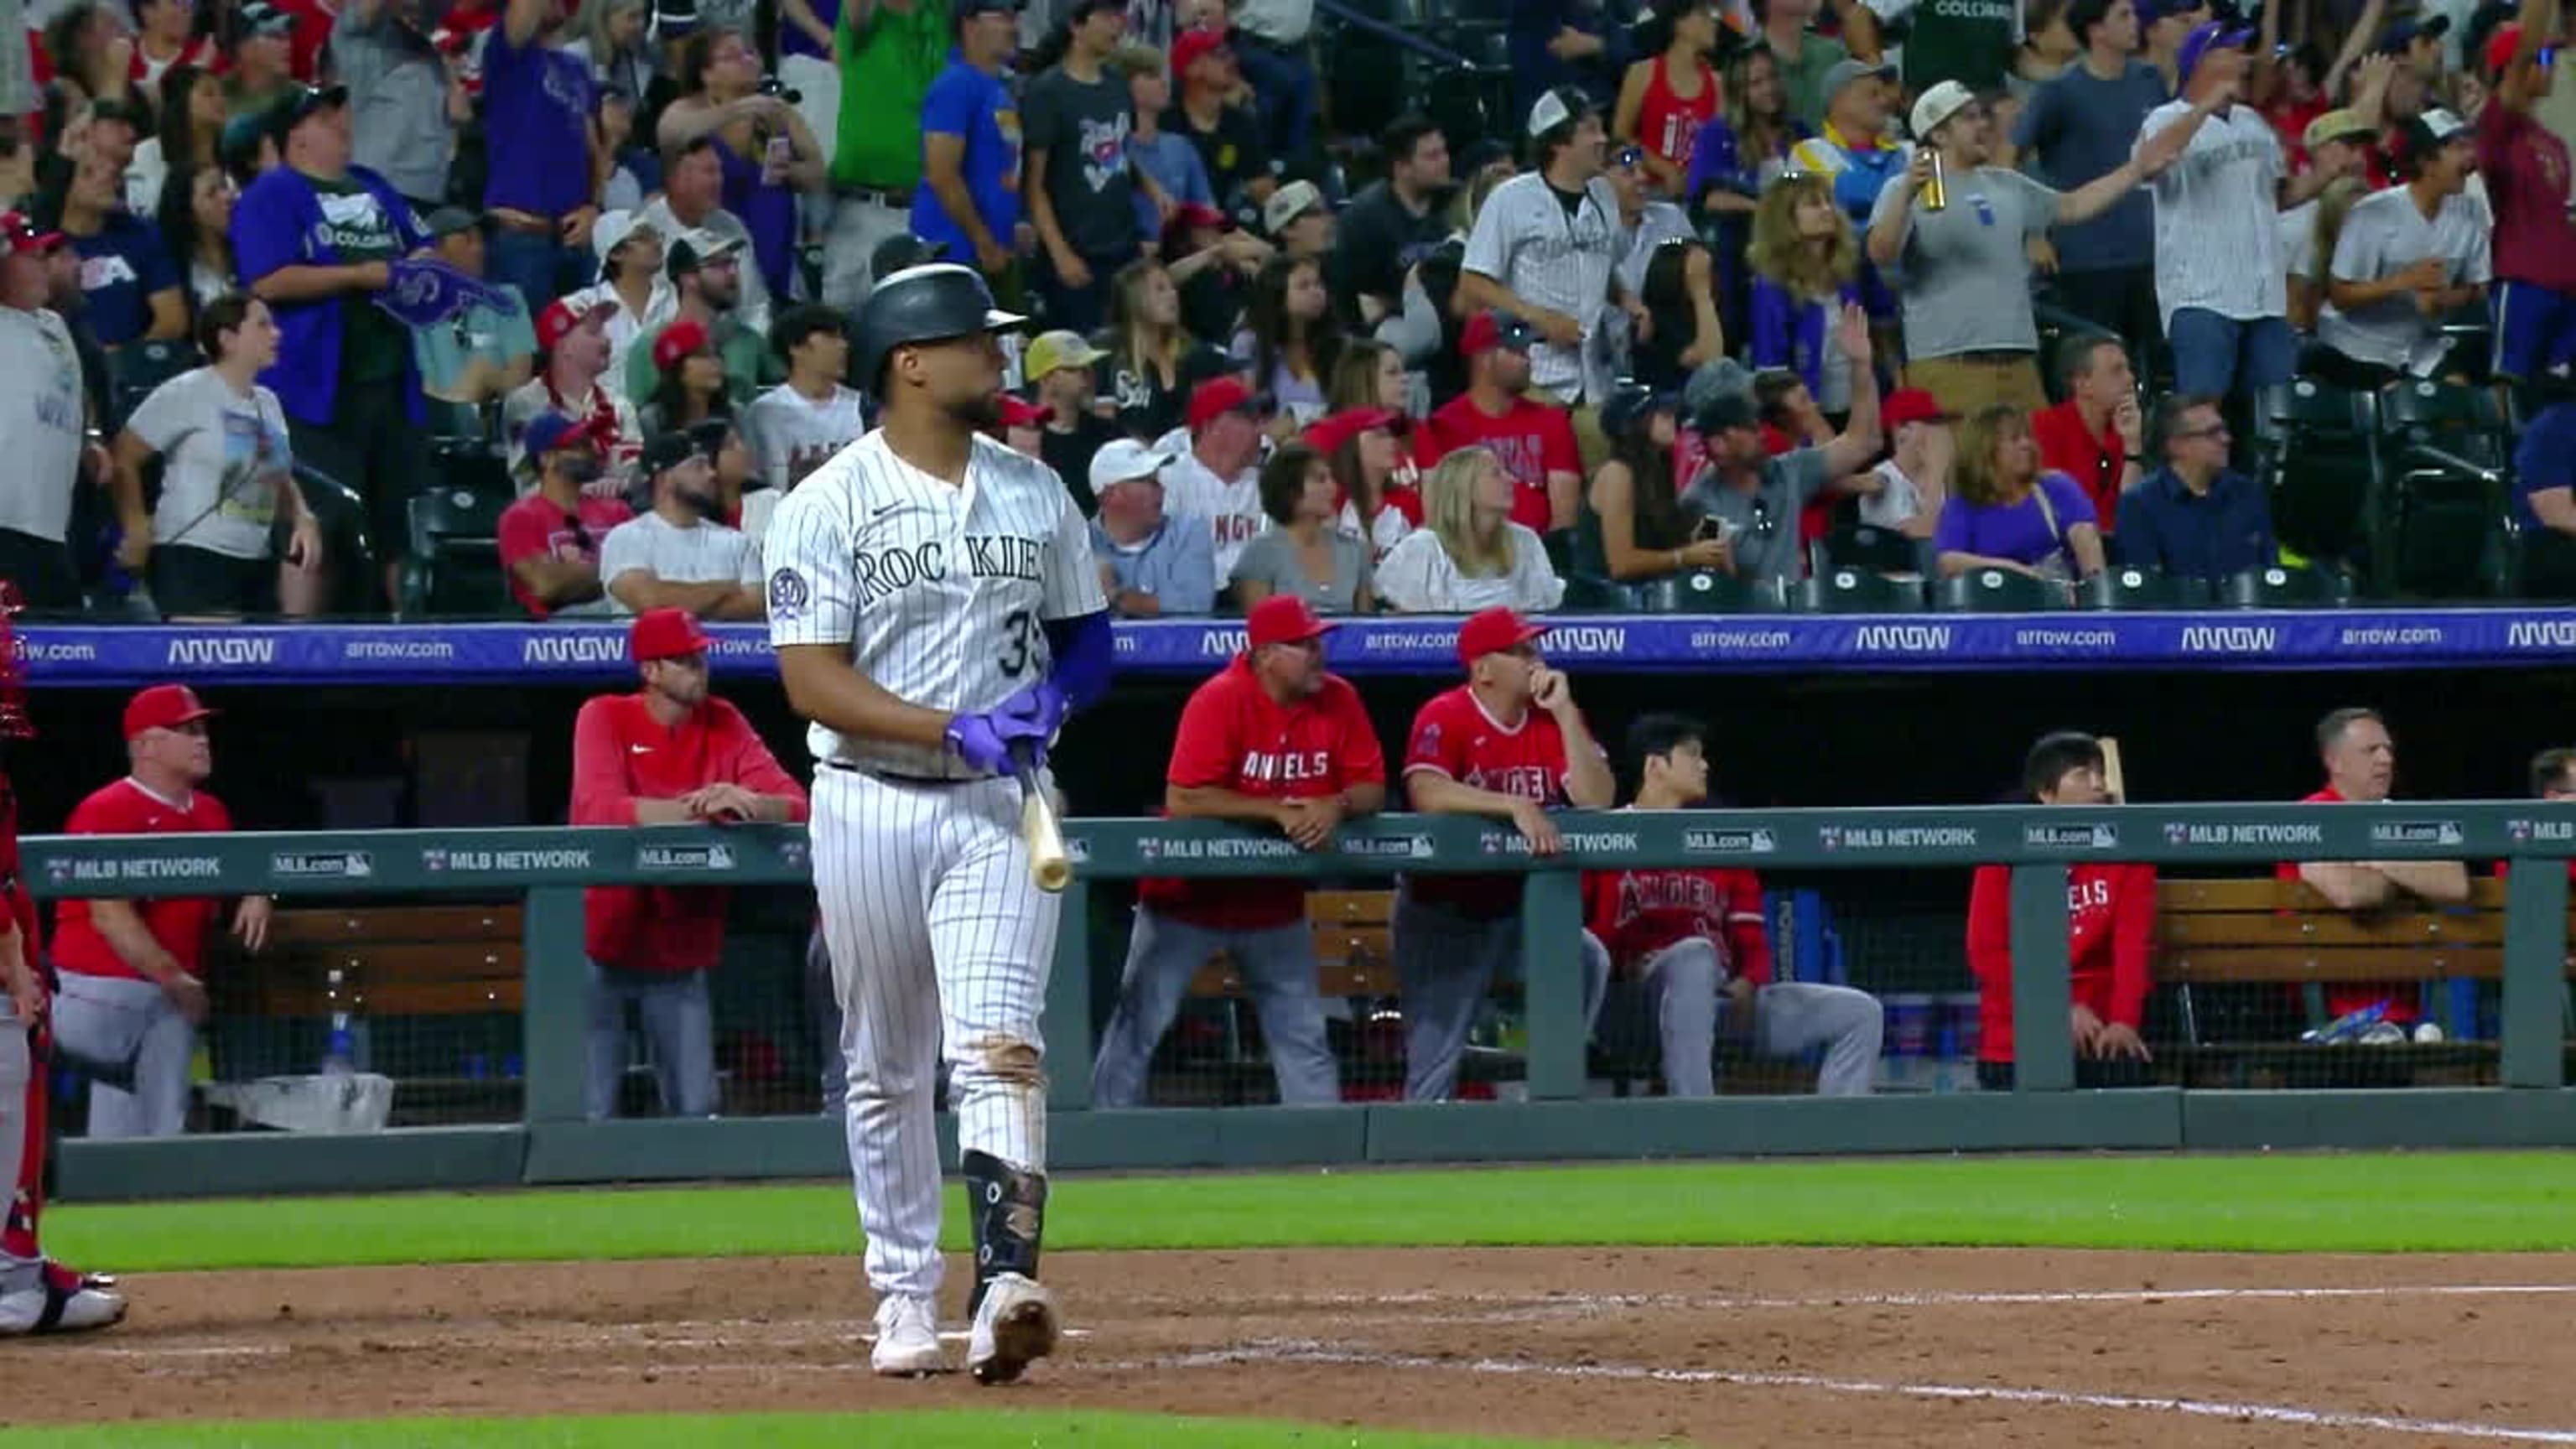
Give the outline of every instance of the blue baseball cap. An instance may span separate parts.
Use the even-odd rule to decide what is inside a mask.
[[[2197,26],[2186,38],[2177,51],[2177,71],[2178,85],[2187,87],[2199,62],[2213,49],[2241,49],[2253,39],[2255,32],[2249,28],[2232,28],[2226,23],[2213,21]]]
[[[559,413],[549,411],[537,415],[526,424],[522,436],[525,456],[533,462],[555,451],[579,448],[600,449],[596,419],[575,420]]]
[[[2208,8],[2208,0],[2133,0],[2133,8],[2142,29],[2162,19],[2184,15]]]

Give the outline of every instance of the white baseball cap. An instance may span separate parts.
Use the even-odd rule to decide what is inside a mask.
[[[1263,225],[1265,230],[1275,236],[1310,210],[1319,209],[1326,204],[1319,188],[1308,180],[1291,181],[1275,190],[1263,207]]]
[[[1917,100],[1910,114],[1910,125],[1913,136],[1917,141],[1924,141],[1932,131],[1963,109],[1975,103],[1976,96],[1967,86],[1956,80],[1944,80],[1927,89]]]
[[[1176,459],[1176,454],[1137,440],[1117,439],[1102,445],[1094,455],[1089,468],[1088,483],[1095,497],[1101,497],[1113,485],[1154,476]]]
[[[651,224],[643,220],[638,213],[624,210],[605,212],[595,220],[592,231],[595,256],[604,264],[613,252],[637,231],[655,231]]]
[[[1558,89],[1549,89],[1534,103],[1527,117],[1526,136],[1536,138],[1544,135],[1573,118],[1574,113]]]

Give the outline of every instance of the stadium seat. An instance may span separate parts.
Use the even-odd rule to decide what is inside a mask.
[[[506,504],[520,492],[508,469],[506,456],[499,446],[479,437],[438,437],[430,440],[431,480],[437,486],[464,488],[482,496],[499,497]]]
[[[1692,570],[1650,582],[1635,589],[1639,609],[1652,613],[1728,613],[1777,611],[1783,607],[1782,591],[1773,580],[1744,581],[1708,570]]]
[[[1924,605],[1924,592],[1920,581],[1896,579],[1858,568],[1835,568],[1821,571],[1803,583],[1795,593],[1800,607],[1808,611],[1828,613],[1890,613],[1919,611]]]
[[[2220,596],[2230,606],[2244,608],[2332,607],[2349,601],[2350,590],[2344,579],[2323,569],[2278,567],[2243,571],[2226,579]]]
[[[2067,600],[2063,587],[2055,582],[2000,568],[1975,568],[1940,581],[1933,590],[1936,607],[1952,612],[2034,612],[2065,608]]]
[[[166,382],[198,366],[201,358],[192,343],[182,340],[133,341],[112,353],[111,372],[111,404],[120,423],[154,390]]]
[[[1633,587],[1611,580],[1583,575],[1568,576],[1561,608],[1571,612],[1623,612],[1636,610],[1639,606]]]
[[[2271,494],[2275,534],[2283,547],[2324,563],[2344,563],[2385,554],[2372,546],[2381,542],[2384,520],[2376,400],[2371,394],[2336,388],[2303,378],[2264,391],[2257,408],[2261,475]]]
[[[402,609],[406,616],[491,617],[509,613],[511,604],[497,556],[497,524],[508,501],[466,488],[434,487],[410,499],[411,548],[404,568]]]
[[[2122,565],[2108,568],[2079,585],[2078,598],[2085,607],[2108,610],[2161,609],[2198,606],[2209,601],[2206,583],[2198,579],[2176,579],[2151,569]]]
[[[2380,403],[2383,440],[2400,446],[2429,445],[2487,468],[2501,468],[2509,459],[2510,447],[2501,406],[2490,389],[2419,379],[2398,384],[2382,393]]]
[[[1849,567],[1885,574],[1918,574],[1923,568],[1923,551],[1917,540],[1895,530],[1866,525],[1835,529],[1814,544],[1819,569]]]
[[[334,592],[327,604],[327,612],[342,615],[374,614],[381,610],[374,543],[368,532],[368,513],[364,501],[343,483],[316,468],[298,462],[293,470],[299,489],[317,521]]]
[[[2500,406],[2490,390],[2416,379],[2388,389],[2382,399],[2382,453],[2390,470],[2388,591],[2444,600],[2502,592],[2508,572],[2503,473],[2511,447]]]

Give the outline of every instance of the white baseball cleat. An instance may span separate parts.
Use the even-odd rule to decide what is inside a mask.
[[[997,1384],[1015,1381],[1030,1362],[1049,1355],[1055,1348],[1060,1332],[1056,1308],[1046,1287],[1022,1274],[1006,1272],[998,1274],[990,1281],[971,1328],[968,1367],[978,1384]]]
[[[44,1285],[0,1296],[0,1337],[92,1331],[114,1325],[124,1318],[128,1305],[122,1295],[108,1289],[87,1284],[65,1291]]]
[[[937,1331],[934,1304],[927,1298],[889,1296],[880,1303],[875,1316],[877,1334],[871,1357],[872,1371],[881,1376],[909,1377],[948,1371]]]

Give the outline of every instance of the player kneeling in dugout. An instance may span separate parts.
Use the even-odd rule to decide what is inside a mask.
[[[1299,596],[1283,594],[1264,599],[1248,614],[1246,651],[1195,691],[1182,713],[1167,774],[1166,813],[1174,819],[1222,819],[1274,826],[1303,850],[1328,850],[1342,820],[1380,811],[1385,800],[1385,762],[1381,743],[1356,689],[1324,666],[1324,638],[1331,629]],[[1153,1049],[1174,1018],[1196,972],[1218,951],[1229,953],[1252,991],[1284,1105],[1326,1105],[1340,1100],[1336,1063],[1327,1041],[1303,882],[1291,879],[1150,879],[1142,883],[1119,1004],[1102,1036],[1091,1091],[1095,1107],[1142,1107]]]
[[[688,611],[664,607],[639,614],[630,628],[630,650],[643,686],[633,693],[598,696],[586,702],[575,719],[571,824],[597,826],[803,822],[809,801],[734,704],[710,696],[706,636]],[[678,1117],[706,1117],[719,1111],[707,973],[720,959],[729,893],[723,886],[596,886],[585,891],[585,941],[591,972],[586,1114],[595,1121],[614,1114],[628,1059],[627,1007],[637,1008],[651,1049],[663,1112]]]
[[[1573,700],[1566,677],[1543,661],[1536,644],[1547,630],[1499,607],[1474,615],[1461,628],[1456,652],[1469,680],[1425,703],[1413,722],[1402,774],[1409,803],[1416,812],[1472,814],[1512,822],[1539,857],[1561,852],[1562,838],[1547,812],[1560,808],[1606,809],[1616,798],[1613,772]],[[1512,969],[1521,954],[1521,874],[1423,874],[1401,877],[1391,931],[1407,1031],[1406,1099],[1433,1102],[1453,1095],[1468,1034],[1497,972]],[[1580,951],[1587,1025],[1599,1009],[1610,966],[1601,944],[1586,935]]]
[[[1666,1094],[1679,1099],[1714,1095],[1713,1044],[1722,1037],[1747,1043],[1760,1056],[1789,1057],[1819,1046],[1826,1049],[1817,1085],[1820,1095],[1864,1095],[1871,1091],[1882,1039],[1884,1014],[1877,999],[1857,989],[1818,983],[1774,981],[1762,886],[1755,872],[1742,867],[1679,867],[1587,872],[1583,880],[1588,933],[1606,948],[1618,982],[1599,1028],[1606,1039],[1633,1013],[1649,1018],[1657,1035]],[[1680,715],[1657,714],[1638,719],[1629,732],[1627,756],[1637,782],[1634,811],[1698,808],[1709,796],[1704,726]]]

